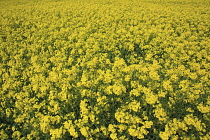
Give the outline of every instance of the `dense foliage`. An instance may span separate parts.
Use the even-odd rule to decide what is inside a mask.
[[[92,140],[111,139],[116,140],[137,139],[164,140],[173,139],[196,140],[200,139],[205,140],[210,139],[210,96],[210,71],[210,0],[204,0],[34,0],[0,0],[0,139],[42,140],[46,139],[88,139]]]

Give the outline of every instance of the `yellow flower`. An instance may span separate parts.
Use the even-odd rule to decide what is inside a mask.
[[[176,74],[172,74],[174,75],[171,75],[170,80],[174,82],[175,82],[179,79],[178,78]]]
[[[166,113],[164,109],[160,106],[161,107],[157,107],[154,112],[156,113],[153,115],[161,121],[166,121],[167,119],[168,118]]]
[[[159,91],[158,94],[159,97],[166,97],[164,96],[168,93],[161,91]]]
[[[158,75],[157,71],[153,71],[155,70],[149,72],[150,79],[151,78],[153,80],[160,80],[160,76]]]
[[[114,78],[112,73],[111,70],[108,69],[105,74],[104,77],[103,81],[105,82],[103,83],[111,83],[112,79]]]
[[[114,94],[118,95],[122,95],[121,94],[126,92],[126,89],[124,85],[116,85],[116,84],[112,86],[112,90]]]
[[[150,127],[154,124],[153,123],[152,121],[146,121],[142,124],[145,125],[142,127],[147,128],[152,128]]]
[[[188,125],[193,125],[197,130],[198,131],[206,132],[206,128],[205,130],[206,126],[205,124],[200,121],[202,120],[200,120],[196,117],[191,114],[188,115],[187,114],[184,118],[185,123]]]
[[[5,130],[0,130],[0,136],[2,140],[5,140],[8,139],[9,136],[6,133]],[[16,134],[15,134],[16,135]],[[16,137],[16,136],[15,137]]]
[[[49,131],[50,125],[49,126],[50,120],[50,116],[42,116],[42,119],[40,123],[40,129],[44,132],[42,133],[47,133]]]
[[[135,89],[133,89],[130,91],[130,95],[139,96],[140,96],[140,94],[139,90]]]
[[[132,128],[129,128],[128,131],[130,135],[136,137],[138,134],[137,130]]]
[[[151,58],[152,58],[154,54],[150,53],[149,55],[148,53],[145,59],[146,60],[151,60]]]
[[[188,80],[184,80],[182,82],[181,80],[179,87],[182,89],[180,90],[184,92],[188,90],[189,85],[189,81]]]
[[[153,105],[151,104],[155,104],[158,100],[158,97],[152,93],[147,93],[146,96],[146,101],[147,103]]]
[[[101,126],[100,130],[102,131],[104,135],[108,135],[108,132],[106,127],[105,126]],[[111,132],[112,132],[112,131],[111,130]]]
[[[12,134],[12,138],[15,139],[20,139],[21,134],[20,131],[14,131]]]
[[[114,140],[118,140],[117,135],[117,133],[111,133],[110,138]]]
[[[133,101],[128,104],[128,108],[136,112],[138,112],[140,108],[140,103],[134,100],[135,101]]]
[[[119,124],[118,126],[119,130],[119,132],[122,132],[127,129],[127,126],[123,124]]]
[[[72,122],[73,121],[69,120],[68,121],[64,123],[64,128],[67,129],[67,130],[70,134],[72,136],[75,138],[77,138],[79,136],[77,132],[76,131],[75,127]]]
[[[123,68],[126,66],[125,60],[123,58],[115,57],[115,62],[114,63],[113,70],[115,70]]]
[[[59,129],[50,129],[50,134],[52,137],[50,138],[55,139],[63,137],[62,136],[63,130],[62,132],[62,127]]]
[[[200,112],[205,113],[209,113],[210,111],[210,106],[207,106],[209,105],[204,106],[200,103],[197,107]]]
[[[108,128],[108,132],[109,131],[113,133],[115,133],[116,132],[115,125],[109,124]]]
[[[191,73],[193,72],[189,73],[189,77],[193,80],[197,79],[197,77],[198,77],[196,73]]]
[[[193,113],[195,111],[193,109],[189,107],[189,109],[188,107],[186,111]]]
[[[89,117],[90,117],[90,121],[92,121],[92,123],[96,123],[97,118],[96,118],[94,114],[91,113]]]
[[[83,100],[81,100],[80,105],[81,114],[84,115],[90,114],[89,113],[89,109],[87,107],[87,102],[86,104],[87,100],[85,99]]]
[[[163,81],[163,85],[164,89],[169,91],[173,91],[173,88],[171,83],[168,79],[167,81]]]
[[[166,132],[160,132],[159,135],[162,140],[168,140],[170,136],[170,134]]]
[[[125,81],[128,81],[126,82],[130,81],[131,77],[131,75],[125,75]]]
[[[174,140],[178,140],[180,138],[176,135],[173,135],[171,139]]]
[[[125,137],[127,136],[122,136],[118,138],[120,139],[118,140],[127,140],[129,139]]]
[[[81,134],[87,138],[89,136],[88,132],[89,128],[87,127],[84,127],[80,128],[80,130]]]

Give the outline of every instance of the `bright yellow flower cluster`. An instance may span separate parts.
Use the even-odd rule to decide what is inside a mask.
[[[210,24],[210,4],[208,0],[90,0],[8,0],[0,0],[0,140],[12,139],[25,140],[54,140],[82,139],[95,140],[107,139],[120,140],[138,139],[189,140],[210,140],[210,95],[210,71],[210,52],[209,48],[210,44],[209,34]]]

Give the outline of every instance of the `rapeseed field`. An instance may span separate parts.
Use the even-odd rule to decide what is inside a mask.
[[[106,140],[210,140],[210,32],[210,0],[205,0],[0,0],[0,140],[7,140]]]

